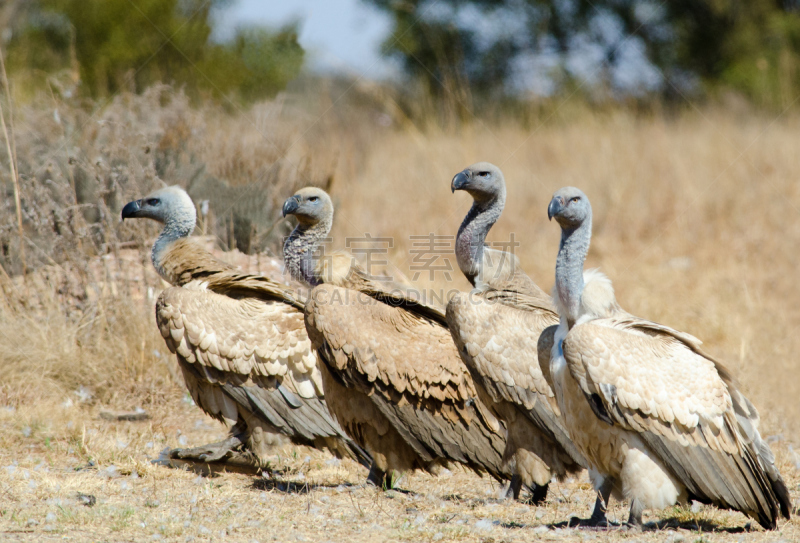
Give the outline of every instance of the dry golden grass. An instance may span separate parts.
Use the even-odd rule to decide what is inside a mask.
[[[52,263],[39,254],[39,269],[25,282],[4,280],[0,319],[0,540],[132,541],[208,539],[299,541],[526,541],[530,540],[765,541],[800,539],[797,521],[780,524],[780,533],[740,532],[748,521],[743,516],[709,508],[650,511],[646,521],[661,521],[662,531],[596,533],[562,528],[570,515],[587,516],[594,500],[585,478],[553,486],[547,505],[537,508],[497,500],[497,483],[460,471],[442,477],[408,474],[399,485],[414,494],[384,493],[359,486],[367,473],[354,463],[333,461],[326,453],[284,444],[275,447],[271,479],[232,474],[209,478],[151,463],[166,446],[196,445],[224,437],[225,429],[190,404],[152,319],[153,297],[161,286],[150,265],[144,242],[156,233],[154,225],[116,224],[115,207],[158,183],[156,160],[143,149],[161,149],[161,158],[181,150],[186,160],[237,186],[256,178],[271,182],[270,202],[281,202],[298,184],[330,182],[337,209],[333,246],[345,247],[345,238],[369,234],[395,238],[387,259],[402,273],[413,278],[410,235],[453,235],[469,205],[467,195],[449,193],[450,178],[466,165],[484,159],[502,166],[510,194],[505,213],[490,235],[490,241],[507,240],[513,232],[523,266],[546,290],[551,287],[559,233],[544,211],[553,191],[564,185],[579,185],[591,198],[596,222],[588,265],[600,267],[613,279],[621,305],[633,313],[691,332],[732,368],[762,416],[762,431],[770,440],[794,499],[798,500],[800,431],[800,373],[793,354],[800,349],[800,293],[794,283],[800,246],[800,189],[799,118],[733,117],[717,110],[671,118],[638,118],[623,112],[552,119],[537,129],[525,130],[512,123],[487,126],[477,122],[458,131],[422,133],[383,127],[368,113],[351,120],[336,107],[318,122],[329,104],[267,104],[252,114],[229,115],[174,106],[152,114],[135,101],[113,105],[114,120],[96,128],[103,138],[82,132],[78,165],[104,180],[107,215],[94,228],[75,218],[66,241],[54,238],[46,224],[29,232],[47,248],[63,247]],[[468,288],[452,259],[452,282],[422,273],[417,284],[430,289]],[[102,410],[130,410],[143,407],[152,418],[143,422],[109,422],[98,417]],[[35,136],[41,125],[21,122],[19,140],[39,142],[39,151],[62,142]],[[66,158],[53,167],[51,183],[67,194],[71,188]],[[177,160],[163,170],[166,182],[186,183],[187,165]],[[115,159],[119,175],[90,160],[93,152]],[[96,506],[83,506],[76,493],[95,495]],[[30,111],[28,119],[49,118],[44,106]],[[92,231],[91,251],[74,242]],[[36,168],[36,148],[19,151]],[[625,519],[624,506],[614,503],[613,517]],[[45,210],[58,204],[55,198],[39,206]]]

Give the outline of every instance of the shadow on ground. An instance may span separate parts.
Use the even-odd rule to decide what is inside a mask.
[[[704,520],[682,520],[676,517],[671,517],[657,521],[646,522],[642,527],[642,531],[655,531],[671,529],[681,529],[689,531],[708,533],[712,532],[733,534],[749,532],[752,524],[748,523],[744,526],[731,527],[723,526],[713,522]],[[589,525],[589,519],[573,517],[568,520],[547,525],[550,528],[577,528],[592,531],[634,531],[636,530],[623,523],[612,523],[612,525],[607,527],[600,527]]]

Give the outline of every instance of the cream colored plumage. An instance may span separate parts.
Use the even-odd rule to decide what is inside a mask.
[[[504,178],[498,167],[488,163],[476,163],[453,177],[452,190],[466,190],[475,200],[459,230],[456,242],[456,254],[460,267],[476,288],[471,294],[459,293],[452,297],[447,307],[447,321],[462,358],[485,392],[485,400],[504,422],[508,430],[503,460],[515,476],[511,490],[517,498],[521,483],[534,489],[534,501],[544,498],[552,476],[562,477],[581,470],[585,461],[571,442],[561,420],[553,392],[538,363],[538,337],[545,328],[558,323],[558,317],[551,299],[522,271],[515,255],[485,248],[484,241],[491,227],[501,214],[506,196]]]
[[[552,333],[551,371],[559,403],[572,438],[589,463],[592,480],[605,499],[612,492],[631,501],[630,524],[640,524],[643,509],[662,508],[691,499],[740,511],[754,518],[766,529],[775,529],[779,515],[789,518],[790,499],[785,485],[774,463],[774,456],[758,431],[759,415],[726,368],[701,350],[700,341],[688,334],[632,316],[618,308],[610,281],[598,272],[581,273],[591,234],[591,208],[583,192],[569,187],[556,192],[548,212],[562,226],[562,239],[556,271],[556,289],[561,322],[557,330],[543,335],[541,342],[543,352]]]
[[[177,187],[168,187],[127,205],[122,218],[149,217],[164,223],[164,229],[153,247],[153,263],[163,278],[176,286],[165,290],[156,302],[156,318],[159,329],[169,349],[176,354],[188,389],[196,404],[208,414],[232,427],[230,438],[218,444],[173,451],[173,457],[209,461],[221,459],[242,443],[257,459],[266,456],[270,433],[280,433],[298,443],[329,448],[339,455],[354,458],[369,466],[371,461],[367,454],[350,439],[332,418],[325,403],[321,375],[316,354],[305,331],[302,302],[293,290],[264,276],[243,274],[215,258],[188,237],[195,225],[194,206],[186,192]]]
[[[306,308],[306,325],[309,336],[326,364],[330,374],[322,376],[331,411],[350,435],[370,452],[375,460],[370,480],[380,485],[391,484],[390,473],[416,469],[432,469],[441,464],[455,461],[500,479],[505,478],[501,457],[504,446],[504,428],[479,397],[473,380],[458,354],[440,310],[414,301],[397,288],[375,280],[344,253],[314,260],[312,256],[320,240],[326,237],[332,222],[333,208],[327,195],[319,189],[304,189],[287,201],[283,210],[297,216],[300,224],[285,246],[285,260],[294,277],[316,287],[311,292]]]

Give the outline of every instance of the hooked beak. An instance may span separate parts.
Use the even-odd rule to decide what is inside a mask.
[[[562,198],[558,197],[554,197],[551,201],[548,207],[548,219],[551,220],[556,215],[562,211],[563,207],[563,202]]]
[[[130,202],[124,206],[121,212],[121,216],[123,221],[127,218],[136,218],[141,209],[142,200],[136,200]]]
[[[282,208],[282,212],[284,219],[287,215],[295,213],[299,207],[299,197],[293,196],[286,200]]]
[[[451,190],[453,193],[457,190],[461,190],[465,188],[470,180],[463,170],[455,175],[451,182]]]

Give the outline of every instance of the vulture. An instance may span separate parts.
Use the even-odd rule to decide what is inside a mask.
[[[513,475],[509,490],[517,500],[522,483],[531,489],[533,503],[545,499],[552,475],[562,479],[568,474],[577,474],[585,465],[585,461],[571,441],[560,417],[560,412],[546,372],[540,368],[538,358],[538,337],[544,329],[559,322],[558,315],[550,297],[521,270],[515,255],[486,247],[484,243],[488,232],[499,217],[505,204],[506,192],[504,177],[500,169],[489,163],[481,162],[468,167],[453,178],[450,189],[467,191],[474,201],[458,232],[456,240],[456,258],[461,270],[475,288],[470,294],[460,293],[453,296],[447,306],[446,317],[453,338],[463,360],[480,386],[478,390],[486,393],[483,399],[507,426],[507,439],[503,459]]]
[[[192,200],[181,187],[171,186],[129,203],[122,209],[122,218],[151,218],[165,225],[152,248],[152,262],[161,277],[173,286],[164,290],[156,302],[156,318],[159,330],[170,350],[176,354],[186,385],[195,403],[207,414],[231,427],[230,437],[221,442],[195,448],[174,450],[171,457],[204,462],[219,461],[243,448],[261,463],[266,455],[270,434],[282,434],[298,444],[329,448],[335,455],[355,459],[367,467],[372,463],[368,454],[348,437],[332,417],[326,405],[317,356],[306,333],[303,314],[304,304],[290,288],[261,275],[244,274],[214,257],[189,236],[195,227],[196,211]]]
[[[562,231],[557,261],[555,293],[561,319],[558,328],[549,328],[540,339],[539,353],[544,357],[551,344],[550,369],[559,406],[572,440],[587,460],[591,478],[604,504],[611,494],[631,501],[628,525],[641,526],[643,509],[658,509],[693,500],[741,512],[757,520],[765,529],[775,529],[779,516],[790,517],[790,496],[775,465],[773,453],[758,431],[759,415],[725,366],[702,350],[700,341],[689,334],[633,316],[618,307],[610,280],[595,270],[582,273],[591,238],[592,210],[586,195],[574,187],[557,190],[548,207],[548,217],[557,219]],[[589,523],[605,524],[604,512],[596,509]]]
[[[500,481],[508,479],[502,465],[506,429],[480,398],[469,371],[462,361],[448,329],[443,311],[416,300],[399,289],[375,279],[346,252],[321,255],[320,242],[327,237],[333,218],[333,205],[325,191],[306,187],[287,200],[283,209],[285,215],[294,215],[299,223],[285,244],[284,255],[287,268],[293,277],[312,287],[305,311],[306,330],[326,369],[322,371],[323,385],[331,412],[349,435],[372,455],[374,463],[368,480],[382,489],[393,487],[399,475],[408,470],[419,469],[435,473],[442,466],[458,462],[480,473],[488,473]]]

